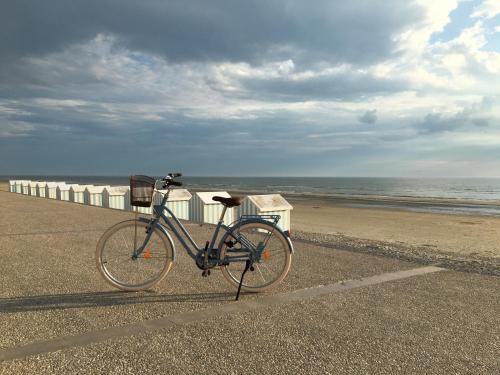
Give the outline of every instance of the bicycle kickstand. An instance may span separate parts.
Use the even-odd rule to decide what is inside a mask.
[[[253,272],[252,261],[249,259],[246,260],[245,268],[241,276],[241,277],[237,293],[235,300],[238,301],[239,299],[240,294],[244,276],[245,276],[246,273],[250,268]]]

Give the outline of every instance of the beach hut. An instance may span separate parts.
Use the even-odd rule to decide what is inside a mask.
[[[89,205],[97,206],[102,207],[108,207],[108,202],[109,196],[107,190],[111,186],[106,185],[104,186],[88,186],[85,191],[86,198],[85,198]]]
[[[38,196],[44,198],[46,197],[46,188],[47,182],[43,181],[39,181],[37,184]]]
[[[189,220],[201,223],[206,223],[217,224],[223,209],[223,205],[219,202],[213,201],[213,196],[219,196],[227,198],[231,197],[227,192],[223,191],[219,192],[196,192],[189,202]],[[224,224],[230,224],[233,220],[233,208],[228,208],[224,218]]]
[[[16,191],[16,180],[9,180],[9,191],[15,193]]]
[[[38,196],[44,198],[46,197],[46,188],[47,182],[42,181],[38,181],[37,184],[37,188]]]
[[[132,211],[144,214],[152,215],[153,209],[152,205],[148,207],[131,206]]]
[[[57,188],[59,184],[65,184],[64,182],[60,181],[58,182],[47,182],[46,185],[45,189],[46,191],[46,198],[53,199],[57,199]]]
[[[189,202],[192,197],[188,190],[184,189],[171,189],[168,198],[166,205],[175,215],[178,219],[189,220]],[[167,190],[159,190],[160,193],[156,193],[154,201],[157,205],[161,204],[164,194],[166,194]],[[170,216],[165,210],[165,214],[170,217]]]
[[[69,193],[69,201],[82,204],[89,204],[88,200],[86,200],[86,196],[85,192],[87,188],[92,186],[94,185],[85,185],[73,184],[70,186]]]
[[[290,231],[290,215],[293,208],[280,194],[269,194],[267,195],[250,195],[245,198],[238,210],[241,215],[280,215],[280,219],[277,224],[283,231]]]
[[[113,186],[107,189],[108,197],[108,207],[114,209],[124,210],[129,211],[131,210],[130,201],[130,188],[127,186]]]
[[[68,185],[64,184],[58,184],[57,188],[56,189],[56,195],[58,200],[66,201],[70,201],[70,189],[73,185],[72,184]]]
[[[15,180],[16,192],[17,193],[21,194],[23,193],[22,186],[23,180]]]
[[[38,189],[38,185],[39,181],[30,181],[29,187],[30,191],[30,195],[33,196],[39,196]]]
[[[22,194],[26,195],[30,195],[30,185],[31,181],[29,180],[23,180],[21,184],[22,190]]]

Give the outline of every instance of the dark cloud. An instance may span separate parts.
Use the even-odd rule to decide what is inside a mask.
[[[393,0],[378,2],[371,0],[348,1],[338,0],[298,1],[170,0],[79,0],[17,0],[0,2],[0,164],[0,173],[104,174],[163,173],[167,170],[183,170],[190,174],[228,174],[237,166],[237,173],[259,175],[372,173],[375,165],[383,168],[402,154],[408,156],[407,146],[416,138],[432,140],[424,135],[471,127],[491,130],[492,97],[453,116],[431,113],[416,124],[412,105],[407,115],[379,120],[375,109],[361,113],[359,108],[381,108],[377,98],[412,89],[402,74],[390,75],[372,66],[398,56],[398,35],[425,19],[424,11],[412,2]]]
[[[468,126],[479,127],[485,127],[489,125],[489,119],[478,114],[472,114],[468,111],[464,110],[452,116],[445,116],[439,113],[430,113],[425,116],[423,120],[415,125],[419,133],[424,134],[429,134],[449,132],[459,130]]]
[[[373,109],[375,110],[369,110],[367,111],[362,115],[358,117],[358,121],[359,121],[362,123],[370,124],[374,124],[377,120],[377,110]]]
[[[109,33],[117,36],[123,44],[133,50],[146,51],[162,55],[174,62],[189,61],[238,61],[257,62],[269,59],[294,58],[298,61],[311,62],[323,61],[368,64],[385,59],[393,54],[395,48],[394,35],[423,16],[421,9],[411,3],[395,0],[376,2],[367,0],[352,2],[325,0],[312,2],[251,0],[247,1],[215,0],[208,3],[204,0],[186,1],[85,0],[80,1],[52,0],[48,2],[32,0],[2,1],[0,8],[0,55],[3,61],[16,59],[23,56],[41,55],[63,49],[75,43],[89,40],[99,33]]]
[[[293,77],[272,78],[262,79],[253,77],[246,79],[240,81],[244,88],[254,93],[269,100],[292,101],[321,100],[351,100],[356,101],[370,96],[403,91],[409,87],[405,82],[398,80],[378,78],[368,73],[363,73],[346,70],[341,73],[330,75],[318,75],[313,77],[302,79],[297,79]]]

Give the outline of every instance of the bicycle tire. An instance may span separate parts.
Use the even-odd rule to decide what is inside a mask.
[[[170,239],[162,232],[158,228],[154,228],[146,248],[137,259],[132,259],[134,236],[137,244],[143,244],[149,222],[138,220],[127,220],[110,227],[101,237],[98,242],[95,255],[97,268],[102,277],[111,285],[121,290],[128,291],[137,291],[150,289],[163,280],[168,273],[173,263],[173,245]]]
[[[283,281],[289,272],[292,260],[292,250],[290,244],[284,234],[273,225],[261,222],[250,222],[242,224],[232,231],[244,235],[247,239],[251,240],[249,234],[250,232],[255,242],[255,237],[262,237],[271,232],[271,237],[269,241],[273,240],[272,246],[268,243],[265,251],[269,251],[269,259],[260,263],[254,263],[254,272],[246,272],[242,286],[242,290],[256,293],[265,291],[273,288]],[[235,287],[239,286],[245,262],[234,262],[220,267],[223,275],[228,282]],[[225,243],[233,237],[229,231],[222,238],[219,246],[221,259],[225,259],[228,247]],[[269,280],[263,275],[267,273]],[[273,263],[271,268],[271,260]],[[269,272],[274,270],[276,272]]]

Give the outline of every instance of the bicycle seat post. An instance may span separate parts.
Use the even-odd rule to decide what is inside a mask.
[[[222,223],[224,219],[225,214],[227,209],[227,207],[228,206],[224,205],[219,219],[219,223]]]

